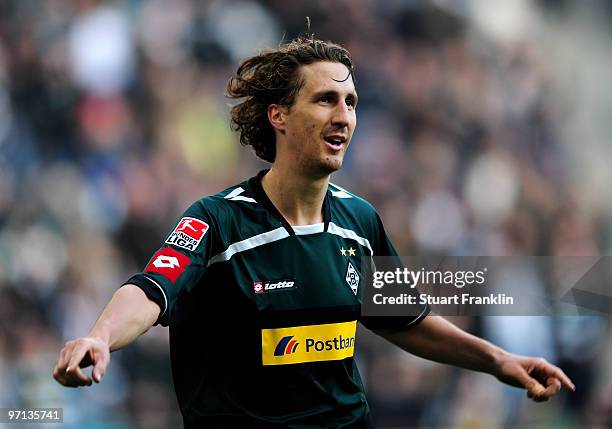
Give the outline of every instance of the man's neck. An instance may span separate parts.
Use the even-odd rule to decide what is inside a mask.
[[[329,175],[316,179],[298,174],[294,171],[284,169],[274,164],[269,172],[262,178],[262,186],[268,197],[277,209],[291,226],[308,225],[323,222],[322,208],[329,181]]]

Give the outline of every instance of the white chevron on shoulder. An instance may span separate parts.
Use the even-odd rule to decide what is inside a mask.
[[[330,184],[335,188],[339,190],[335,190],[337,191],[332,190],[332,196],[339,198],[352,198],[352,196],[348,191],[341,187],[335,184],[331,183]]]
[[[254,199],[250,197],[241,196],[241,195],[244,191],[243,187],[238,187],[232,191],[227,195],[223,198],[233,201],[244,201],[249,202],[256,203],[258,202]]]

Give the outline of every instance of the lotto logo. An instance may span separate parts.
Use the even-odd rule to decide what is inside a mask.
[[[205,222],[195,218],[189,217],[183,217],[175,228],[166,240],[165,243],[186,249],[187,250],[194,251],[197,247],[209,228],[209,225]]]
[[[257,281],[253,283],[253,287],[254,293],[259,294],[269,291],[287,290],[295,287],[295,280],[293,279],[288,280],[272,281],[273,282],[267,281],[263,282],[261,281]]]
[[[180,263],[176,257],[171,257],[163,255],[160,255],[154,260],[153,265],[158,268],[173,268],[180,267]]]
[[[190,263],[190,258],[187,256],[169,247],[167,247],[160,250],[154,254],[150,262],[144,272],[147,273],[154,273],[161,274],[173,283],[177,280],[180,275]]]

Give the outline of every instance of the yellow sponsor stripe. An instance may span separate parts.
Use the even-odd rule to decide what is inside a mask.
[[[348,322],[269,329],[262,329],[262,359],[263,365],[279,365],[323,361],[339,360],[354,356],[354,352],[356,328],[357,321]],[[276,350],[280,355],[274,355]]]

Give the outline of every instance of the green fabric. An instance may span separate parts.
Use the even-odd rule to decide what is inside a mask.
[[[235,422],[238,427],[248,420],[252,426],[260,423],[267,427],[320,427],[324,423],[334,427],[367,427],[369,411],[359,373],[353,357],[337,360],[262,366],[261,330],[336,323],[361,320],[361,291],[365,283],[361,273],[362,257],[374,255],[388,256],[396,254],[373,207],[365,201],[333,185],[329,187],[324,205],[325,223],[315,226],[290,228],[267,199],[260,183],[261,174],[220,193],[197,201],[182,215],[202,220],[210,227],[194,252],[171,246],[192,260],[174,283],[159,273],[141,273],[136,275],[154,280],[164,291],[167,309],[158,322],[170,326],[170,346],[175,389],[187,428],[208,424],[229,427]],[[153,298],[156,288],[152,282],[142,280],[137,282]],[[164,303],[158,294],[155,299],[163,309]],[[256,294],[258,281],[265,290]],[[415,320],[399,321],[403,326]]]

